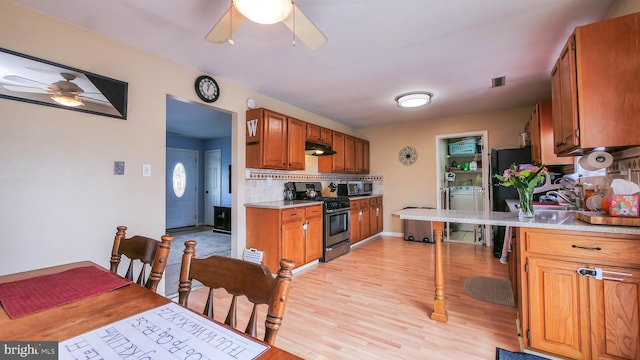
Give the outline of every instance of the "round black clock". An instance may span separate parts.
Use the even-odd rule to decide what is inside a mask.
[[[195,82],[195,89],[196,93],[200,99],[206,102],[215,102],[218,98],[220,93],[218,83],[211,77],[206,75],[202,75],[197,78]]]

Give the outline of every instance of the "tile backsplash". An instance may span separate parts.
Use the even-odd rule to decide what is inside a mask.
[[[283,200],[284,183],[292,181],[305,182],[321,182],[324,190],[331,182],[338,183],[354,180],[372,181],[373,185],[373,194],[383,194],[383,176],[375,174],[352,174],[320,173],[311,169],[317,169],[317,157],[311,156],[305,156],[305,171],[266,170],[264,169],[247,169],[245,176],[245,193],[244,204],[251,203]]]
[[[606,169],[606,176],[590,177],[581,179],[581,182],[593,184],[606,191],[610,190],[611,182],[615,179],[623,179],[634,183],[640,185],[640,147],[636,147],[617,152],[611,153],[614,159],[612,165]]]

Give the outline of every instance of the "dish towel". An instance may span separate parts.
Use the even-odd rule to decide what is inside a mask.
[[[506,264],[508,261],[508,254],[511,250],[512,230],[512,228],[507,226],[505,229],[505,233],[503,243],[502,251],[500,259],[501,264]]]

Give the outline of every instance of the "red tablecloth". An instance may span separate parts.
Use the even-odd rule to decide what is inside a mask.
[[[53,274],[0,284],[0,302],[10,318],[17,318],[88,297],[97,295],[126,285],[130,282],[115,275],[106,270],[100,269],[93,266],[76,268]]]

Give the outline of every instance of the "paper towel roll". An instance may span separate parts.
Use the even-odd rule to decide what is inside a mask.
[[[593,152],[582,157],[579,161],[579,165],[584,169],[590,171],[594,171],[609,167],[613,162],[613,156],[606,152]]]

